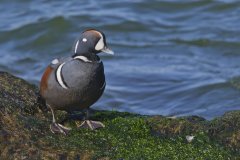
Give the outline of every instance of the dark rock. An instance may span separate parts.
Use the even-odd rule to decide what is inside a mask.
[[[215,140],[219,141],[223,144],[234,149],[235,149],[240,152],[240,111],[233,111],[225,113],[222,117],[220,117],[215,119],[210,122],[209,121],[209,126],[208,130],[209,136],[214,138]]]
[[[0,159],[196,159],[196,157],[202,159],[236,159],[240,156],[239,152],[240,136],[240,111],[236,111],[227,113],[223,116],[210,121],[208,121],[200,117],[196,116],[183,117],[172,119],[161,116],[143,116],[124,112],[124,113],[113,111],[91,111],[91,119],[101,121],[107,126],[101,130],[92,131],[85,129],[78,129],[76,123],[80,121],[81,117],[76,114],[71,118],[64,112],[57,111],[57,118],[67,125],[73,128],[67,136],[52,134],[49,129],[51,122],[51,116],[43,102],[39,97],[38,92],[38,88],[21,79],[15,77],[7,73],[0,72]],[[196,136],[192,143],[186,142],[185,136],[191,135]]]

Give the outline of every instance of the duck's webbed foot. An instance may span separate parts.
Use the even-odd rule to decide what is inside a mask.
[[[54,111],[51,106],[47,104],[47,106],[50,108],[52,115],[53,120],[52,118],[52,124],[50,124],[50,128],[51,132],[55,134],[56,133],[61,133],[65,135],[67,135],[67,134],[71,129],[72,128],[68,128],[58,123],[56,123],[55,114],[54,116]]]
[[[94,130],[98,128],[102,128],[106,126],[102,123],[98,121],[86,120],[84,121],[83,122],[79,127],[80,128],[88,128],[92,130]]]
[[[72,128],[68,128],[60,124],[53,122],[50,126],[50,128],[51,132],[55,134],[56,133],[61,133],[65,135],[69,134],[68,133],[71,129]]]

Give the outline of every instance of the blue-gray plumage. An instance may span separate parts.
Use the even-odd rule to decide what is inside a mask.
[[[104,71],[104,67],[102,62],[97,54],[101,52],[113,53],[107,46],[105,36],[102,32],[92,29],[86,31],[82,33],[75,43],[73,47],[73,56],[63,59],[57,59],[53,60],[51,64],[47,68],[44,73],[41,80],[40,87],[40,94],[45,100],[49,108],[51,109],[53,117],[53,122],[50,127],[52,132],[58,132],[66,134],[69,129],[65,127],[60,124],[56,123],[54,115],[54,110],[78,111],[79,110],[87,109],[99,99],[103,93],[106,84],[105,79]],[[85,120],[81,126],[86,127],[93,129],[105,126],[100,122]]]

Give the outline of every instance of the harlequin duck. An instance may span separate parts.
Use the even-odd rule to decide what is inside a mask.
[[[63,110],[71,112],[74,111],[81,111],[87,108],[86,120],[79,127],[87,127],[93,130],[100,127],[105,127],[101,122],[88,120],[88,108],[98,100],[102,95],[106,85],[104,71],[104,67],[102,62],[97,54],[103,52],[113,54],[113,51],[108,48],[106,43],[106,39],[104,33],[100,31],[93,29],[89,29],[81,33],[81,34],[76,41],[73,46],[73,56],[68,58],[58,59],[53,60],[49,66],[46,69],[42,77],[40,84],[40,95],[45,101],[47,105],[51,110],[53,119],[50,128],[53,133],[61,133],[66,134],[70,129],[56,122],[54,114],[54,110]]]

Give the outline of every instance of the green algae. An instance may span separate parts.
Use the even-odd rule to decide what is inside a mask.
[[[240,111],[235,111],[227,113],[223,116],[210,121],[208,121],[200,117],[194,116],[175,118],[168,118],[161,116],[145,116],[123,112],[109,111],[91,111],[91,119],[102,121],[107,127],[93,131],[86,129],[77,128],[76,122],[82,121],[79,115],[72,120],[65,112],[57,111],[57,119],[65,124],[64,125],[71,126],[72,129],[67,136],[56,134],[52,134],[49,129],[51,121],[51,113],[46,111],[42,104],[37,101],[38,97],[38,89],[34,86],[29,84],[25,81],[12,76],[6,73],[0,73],[0,145],[0,159],[152,159],[150,160],[159,159],[239,159],[239,155]],[[191,135],[195,136],[191,143],[186,140],[186,135]]]
[[[106,126],[105,128],[94,131],[86,129],[80,129],[74,128],[68,136],[58,136],[56,135],[49,137],[48,136],[46,141],[51,141],[51,144],[57,146],[62,146],[69,149],[73,148],[81,150],[92,150],[92,159],[98,159],[103,157],[107,157],[111,159],[181,159],[226,159],[235,157],[230,150],[220,145],[215,142],[210,140],[208,136],[202,132],[197,133],[195,138],[190,144],[186,141],[185,137],[181,136],[176,136],[173,138],[164,138],[153,135],[150,126],[146,122],[147,118],[139,117],[130,117],[126,118],[118,117],[113,119],[104,121]],[[106,116],[106,112],[97,112],[98,116],[102,113]]]

